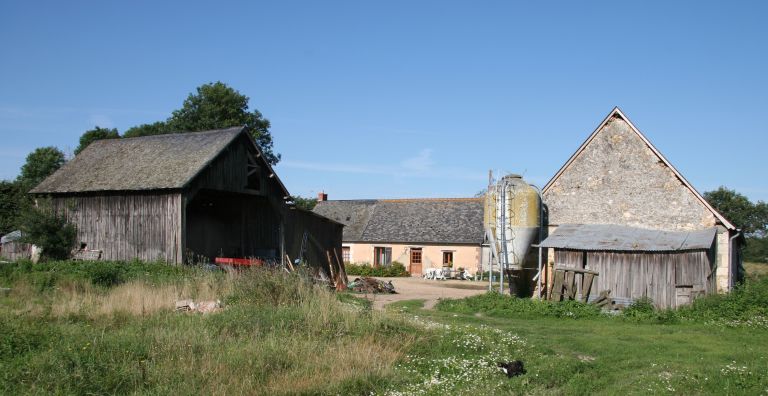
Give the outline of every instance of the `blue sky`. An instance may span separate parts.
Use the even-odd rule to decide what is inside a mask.
[[[486,186],[488,170],[519,173],[542,187],[614,106],[618,106],[701,192],[726,184],[754,200],[768,200],[768,183],[764,176],[768,129],[763,119],[768,109],[768,2],[460,2],[456,1],[314,2],[74,2],[2,1],[0,11],[0,178],[15,178],[26,155],[36,147],[55,145],[70,153],[84,131],[96,125],[124,129],[166,118],[194,88],[209,81],[223,81],[251,98],[250,103],[271,121],[276,150],[284,156],[276,171],[292,193],[309,197],[324,189],[332,199],[395,197],[470,197]]]

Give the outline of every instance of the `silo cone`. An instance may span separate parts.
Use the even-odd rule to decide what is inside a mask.
[[[508,175],[501,180],[506,190],[506,203],[505,207],[507,248],[508,256],[508,261],[513,269],[518,270],[522,268],[525,257],[531,245],[536,239],[539,233],[540,219],[540,199],[537,191],[526,182],[518,175]]]
[[[500,191],[496,191],[496,234],[497,242],[502,243],[501,226],[502,226],[501,211],[504,210],[505,231],[507,254],[507,260],[510,272],[507,273],[510,293],[522,296],[526,287],[524,286],[528,280],[523,269],[524,262],[530,246],[537,238],[539,234],[540,218],[540,198],[536,190],[526,182],[518,175],[506,175],[501,181],[497,190],[504,187],[504,202],[502,202]],[[499,251],[503,254],[503,250]]]

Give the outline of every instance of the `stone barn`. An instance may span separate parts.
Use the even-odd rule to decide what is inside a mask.
[[[686,291],[693,297],[700,294],[729,291],[740,276],[743,235],[734,225],[715,210],[630,121],[619,109],[615,108],[543,188],[543,196],[548,216],[548,237],[541,245],[549,250],[547,272],[550,279],[553,265],[573,266],[585,269],[599,269],[598,288],[611,290],[614,297],[632,299],[651,296],[659,307],[677,307],[676,295],[680,294],[684,304]]]
[[[287,190],[244,127],[201,132],[172,134],[96,141],[30,192],[38,196],[50,196],[55,209],[65,214],[78,227],[78,242],[81,248],[100,251],[102,260],[158,260],[174,263],[209,261],[215,257],[255,257],[282,261],[287,253],[292,258],[313,254],[316,262],[329,250],[340,250],[343,225],[313,213],[294,208]],[[306,238],[313,243],[302,243]]]

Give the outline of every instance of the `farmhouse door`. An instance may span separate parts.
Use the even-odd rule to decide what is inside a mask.
[[[422,276],[422,248],[411,248],[410,261],[410,271],[411,276]]]

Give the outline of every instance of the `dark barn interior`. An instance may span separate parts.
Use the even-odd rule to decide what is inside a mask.
[[[186,229],[187,249],[195,253],[209,258],[214,257],[266,257],[275,258],[279,257],[280,236],[280,222],[273,208],[266,198],[257,196],[206,190],[201,190],[191,199],[186,208]]]

